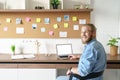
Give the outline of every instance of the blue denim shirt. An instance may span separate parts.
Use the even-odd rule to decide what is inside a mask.
[[[79,73],[81,76],[85,76],[90,73],[94,72],[98,72],[103,71],[106,67],[106,54],[104,48],[100,42],[99,42],[95,39],[94,39],[87,44],[86,45],[82,54],[79,61],[78,68]],[[91,80],[103,80],[102,76],[92,79],[88,79]]]

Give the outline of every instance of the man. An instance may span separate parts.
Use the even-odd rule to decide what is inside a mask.
[[[84,45],[85,43],[85,47],[83,52],[79,60],[79,63],[77,68],[71,68],[71,70],[68,70],[66,74],[68,75],[66,76],[61,76],[56,79],[57,80],[69,80],[69,76],[71,72],[74,73],[79,74],[81,76],[85,76],[91,73],[97,72],[104,71],[104,70],[106,67],[106,54],[104,48],[101,43],[96,40],[96,27],[92,24],[86,24],[82,26],[81,31],[81,40]],[[89,79],[86,80],[103,80],[103,76],[100,76],[95,78]],[[70,54],[70,59],[75,59],[79,58],[79,56],[71,55]],[[80,80],[78,79],[74,77],[72,80]]]

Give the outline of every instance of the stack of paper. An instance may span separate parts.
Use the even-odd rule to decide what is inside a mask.
[[[36,56],[33,54],[26,54],[22,55],[11,55],[11,59],[21,59],[30,58],[34,58]]]

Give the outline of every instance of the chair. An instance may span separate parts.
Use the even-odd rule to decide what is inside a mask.
[[[101,72],[96,72],[88,74],[88,75],[83,77],[77,74],[73,73],[70,74],[70,76],[69,80],[72,80],[73,76],[74,77],[80,80],[84,80],[89,79],[96,78],[104,74],[102,73],[105,71],[99,71]]]

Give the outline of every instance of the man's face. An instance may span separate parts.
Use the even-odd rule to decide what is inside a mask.
[[[93,32],[92,32],[90,27],[83,26],[81,29],[81,39],[83,44],[85,44],[92,40],[93,36]]]

